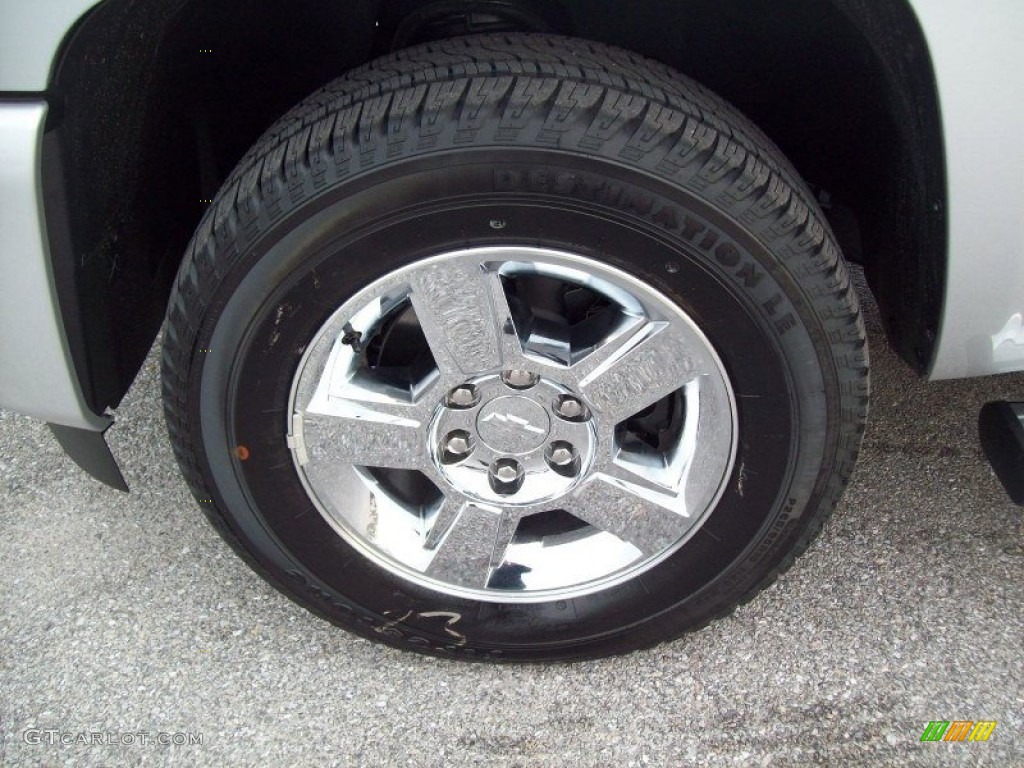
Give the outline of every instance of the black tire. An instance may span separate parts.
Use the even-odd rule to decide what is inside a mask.
[[[195,497],[220,533],[252,567],[293,600],[344,628],[400,648],[463,658],[533,661],[589,658],[651,646],[721,617],[771,583],[808,545],[838,501],[855,462],[867,410],[868,379],[865,331],[840,251],[811,194],[776,148],[753,125],[711,93],[660,64],[612,47],[548,36],[503,35],[449,40],[402,51],[346,75],[304,101],[267,132],[223,186],[190,245],[170,301],[163,359],[165,412],[176,455]],[[735,390],[739,429],[738,453],[723,494],[697,533],[667,559],[631,581],[575,599],[506,604],[442,594],[406,581],[359,554],[317,514],[298,479],[286,441],[285,416],[291,383],[310,337],[348,296],[391,270],[438,252],[470,245],[541,246],[571,251],[627,271],[683,308],[717,349]]]

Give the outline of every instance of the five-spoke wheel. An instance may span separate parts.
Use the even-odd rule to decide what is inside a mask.
[[[581,256],[537,248],[489,247],[448,253],[393,271],[351,297],[317,332],[295,376],[288,436],[298,470],[319,511],[340,535],[384,568],[439,591],[497,601],[535,601],[584,594],[636,576],[673,552],[694,533],[719,497],[733,464],[736,415],[730,385],[717,354],[690,318],[665,297],[622,272]]]
[[[281,119],[240,163],[211,206],[181,267],[164,338],[164,395],[170,432],[184,475],[215,526],[252,566],[297,602],[349,630],[402,648],[457,657],[514,660],[580,659],[646,647],[704,625],[766,586],[805,548],[836,503],[853,465],[866,411],[867,371],[864,330],[841,256],[814,198],[775,147],[729,106],[678,74],[634,54],[587,42],[536,34],[457,38],[402,51],[343,77]]]

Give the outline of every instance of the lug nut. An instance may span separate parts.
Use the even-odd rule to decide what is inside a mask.
[[[473,407],[479,400],[479,394],[475,386],[471,384],[466,384],[454,388],[448,395],[447,402],[450,407],[466,409]]]
[[[584,404],[576,398],[568,395],[561,395],[555,400],[553,408],[556,414],[565,420],[577,422],[587,420],[590,415],[588,410]]]
[[[545,453],[545,459],[553,471],[565,476],[574,476],[579,473],[580,465],[578,453],[573,445],[565,441],[555,441],[549,445]]]
[[[527,389],[533,386],[537,383],[539,377],[535,374],[529,371],[516,369],[503,372],[502,377],[503,381],[510,387],[517,389]]]
[[[455,463],[461,461],[470,455],[473,449],[473,443],[472,438],[469,433],[463,430],[455,430],[447,434],[442,444],[442,461],[445,463]]]
[[[516,461],[512,459],[498,459],[491,466],[489,472],[489,481],[492,488],[497,494],[508,495],[514,494],[521,488],[524,478],[524,471],[522,466]]]

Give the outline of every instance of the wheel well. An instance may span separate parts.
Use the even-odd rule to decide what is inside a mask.
[[[347,0],[330,4],[319,0],[106,0],[83,19],[66,41],[48,95],[51,108],[44,145],[44,187],[56,281],[73,355],[88,403],[98,412],[117,405],[137,372],[160,324],[173,276],[206,204],[243,153],[279,115],[328,80],[402,43],[487,29],[523,29],[558,32],[621,46],[666,62],[716,91],[748,115],[780,146],[816,192],[849,258],[863,262],[895,348],[920,371],[928,365],[939,317],[945,260],[945,192],[944,159],[935,84],[924,39],[911,9],[901,0],[865,7],[857,0],[804,0],[757,4],[736,0],[624,0],[594,4],[585,0]]]

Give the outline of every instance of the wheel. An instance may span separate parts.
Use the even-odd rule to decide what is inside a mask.
[[[492,660],[580,659],[651,646],[720,617],[767,585],[808,545],[836,503],[855,460],[868,402],[865,333],[844,264],[825,220],[795,172],[764,135],[718,98],[661,65],[609,47],[554,36],[466,37],[405,50],[351,73],[309,98],[270,130],[225,183],[193,238],[169,306],[163,363],[165,410],[175,451],[192,490],[221,534],[262,576],[311,611],[365,637],[428,653]]]

